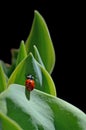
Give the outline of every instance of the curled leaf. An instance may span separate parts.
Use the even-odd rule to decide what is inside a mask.
[[[35,45],[33,46],[34,52],[34,57],[38,62],[40,64],[45,68],[44,64],[43,63],[40,55],[36,46]]]

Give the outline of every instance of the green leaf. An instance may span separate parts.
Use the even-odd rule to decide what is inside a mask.
[[[34,50],[34,57],[38,62],[40,64],[45,68],[44,64],[43,63],[39,53],[37,48],[34,44],[33,48]]]
[[[4,72],[8,78],[8,76],[9,70],[11,66],[9,66],[11,65],[4,62],[5,61],[0,60],[0,63],[4,71]]]
[[[27,130],[86,130],[86,114],[74,106],[59,98],[57,98],[48,94],[47,94],[35,89],[30,93],[30,100],[27,100],[26,96],[25,95],[25,88],[22,86],[15,84],[13,84],[3,93],[0,96],[0,106],[4,104],[5,103],[6,105],[4,106],[7,112],[4,111],[3,108],[0,108],[0,111],[2,111],[2,113],[7,115],[10,118],[18,123],[22,129]]]
[[[11,56],[12,54],[11,64],[10,68],[8,72],[8,77],[10,77],[10,76],[14,70],[16,66],[16,62],[18,54],[18,51],[20,50],[16,49],[11,49]]]
[[[25,46],[24,41],[21,41],[19,50],[16,62],[16,67],[27,55],[27,54]]]
[[[12,73],[13,72],[15,68],[15,64],[12,64],[9,69],[8,72],[7,77],[8,75],[8,79]]]
[[[34,58],[31,52],[25,59],[21,61],[15,69],[11,76],[10,77],[8,81],[8,87],[10,83],[11,84],[14,83],[18,84],[25,85],[26,76],[28,75],[32,75],[34,77],[35,83],[35,88],[50,94],[55,95],[56,95],[55,86],[53,81],[47,71],[39,64],[38,63]]]
[[[20,50],[16,49],[11,49],[11,53],[12,57],[11,61],[12,65],[15,64],[16,64],[16,60],[18,55],[18,51]]]
[[[27,56],[27,54],[25,46],[23,39],[20,44],[20,48],[18,49],[11,49],[12,58],[12,62],[11,60],[12,64],[10,68],[8,73],[8,77],[10,77],[11,74],[19,63]]]
[[[7,85],[7,78],[5,74],[1,65],[1,62],[0,65],[0,92],[2,92],[6,89]]]
[[[22,128],[20,128],[20,127],[16,122],[9,118],[5,115],[1,113],[0,114],[0,122],[1,126],[0,124],[0,130],[22,130]]]
[[[33,53],[34,49],[33,51],[33,45],[36,45],[37,48],[41,57],[45,67],[50,74],[53,70],[55,62],[55,54],[54,49],[51,38],[49,32],[48,28],[43,17],[40,15],[38,11],[35,11],[34,14],[34,18],[31,30],[29,35],[26,41],[26,49],[28,53],[31,52]]]

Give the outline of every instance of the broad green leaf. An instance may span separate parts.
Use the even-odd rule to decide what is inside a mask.
[[[20,127],[16,122],[9,118],[5,115],[0,112],[0,130],[24,130],[21,128]]]
[[[27,55],[27,54],[25,46],[24,41],[21,41],[19,50],[16,62],[16,67]]]
[[[7,85],[7,78],[5,74],[1,65],[1,62],[0,65],[0,92],[2,92],[6,89]]]
[[[34,57],[38,62],[40,64],[45,68],[45,67],[43,63],[39,53],[37,48],[34,44],[33,48],[34,50],[34,54],[33,52],[34,56]]]
[[[25,85],[26,76],[28,75],[32,75],[34,77],[35,83],[35,88],[50,94],[55,95],[56,95],[55,86],[53,81],[48,73],[35,59],[32,54],[31,52],[25,59],[21,61],[15,69],[11,76],[10,77],[8,81],[8,87],[10,83],[11,84],[15,83],[18,84]]]
[[[34,17],[32,27],[29,35],[26,41],[26,49],[28,53],[31,52],[33,53],[34,49],[33,51],[33,45],[36,45],[37,48],[41,57],[45,67],[49,73],[51,73],[53,69],[55,62],[55,54],[53,45],[49,32],[48,28],[44,19],[39,13],[38,11],[34,11]]]
[[[86,114],[74,106],[61,99],[50,95],[35,89],[30,93],[30,100],[27,100],[25,93],[25,89],[23,86],[15,84],[14,84],[9,87],[8,88],[5,92],[0,95],[0,106],[4,104],[7,104],[4,106],[7,112],[4,111],[3,108],[0,108],[0,111],[2,111],[2,113],[7,115],[10,118],[18,123],[22,129],[27,130],[86,130]]]

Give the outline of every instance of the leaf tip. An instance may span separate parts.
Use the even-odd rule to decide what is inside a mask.
[[[36,10],[34,10],[34,14],[37,15],[40,13]]]
[[[43,21],[43,18],[41,14],[40,14],[38,10],[34,10],[34,18],[42,19]]]
[[[33,45],[33,48],[36,49],[36,45]]]
[[[24,40],[21,40],[21,44],[24,44]]]
[[[34,57],[31,51],[29,54],[29,57],[33,58]]]

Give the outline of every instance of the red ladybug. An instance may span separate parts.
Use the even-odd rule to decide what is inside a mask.
[[[32,91],[34,89],[35,85],[34,77],[32,75],[28,75],[26,80],[25,83],[26,88],[28,91]]]

